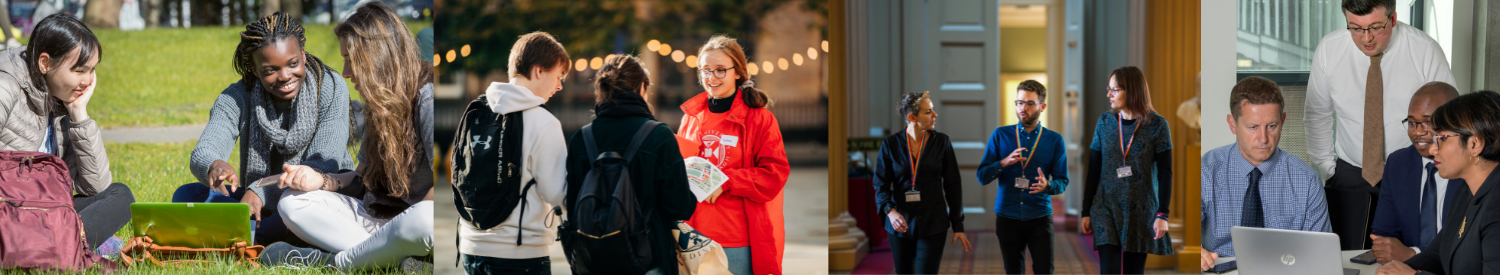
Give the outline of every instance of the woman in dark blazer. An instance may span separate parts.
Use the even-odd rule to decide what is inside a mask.
[[[1439,176],[1449,179],[1464,179],[1467,188],[1460,190],[1451,202],[1452,211],[1443,228],[1428,246],[1416,255],[1404,262],[1392,262],[1380,268],[1376,274],[1500,274],[1500,191],[1493,190],[1500,184],[1500,172],[1495,169],[1500,162],[1500,124],[1500,104],[1500,94],[1490,91],[1481,91],[1459,97],[1438,108],[1433,114],[1434,145],[1428,149],[1433,154]]]
[[[887,214],[886,230],[890,235],[896,274],[938,274],[946,234],[950,226],[954,233],[953,243],[962,243],[965,251],[971,251],[971,246],[964,233],[961,192],[961,179],[950,140],[946,135],[933,130],[937,115],[932,109],[932,104],[927,92],[906,94],[902,97],[900,110],[909,122],[904,130],[885,139],[882,143],[879,160],[876,164],[874,187],[876,191],[876,202],[881,212]]]

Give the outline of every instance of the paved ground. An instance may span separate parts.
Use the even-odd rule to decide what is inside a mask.
[[[828,213],[827,202],[827,167],[793,167],[785,191],[785,209],[787,232],[786,252],[783,263],[786,274],[828,274],[827,251],[827,220]],[[435,217],[435,274],[463,274],[462,268],[455,267],[456,256],[457,212],[452,206],[451,187],[444,183],[437,186]],[[566,260],[559,244],[554,244],[551,250],[554,274],[570,274]]]
[[[105,129],[100,132],[106,142],[117,142],[121,143],[132,142],[182,142],[199,138],[207,124],[199,124],[197,125],[163,126],[145,127],[132,127],[109,129]]]

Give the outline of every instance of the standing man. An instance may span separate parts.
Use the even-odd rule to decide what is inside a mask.
[[[1284,99],[1278,86],[1272,81],[1263,77],[1252,76],[1238,82],[1231,90],[1231,113],[1226,119],[1236,139],[1235,143],[1214,149],[1203,155],[1201,176],[1202,184],[1201,203],[1202,245],[1200,266],[1205,272],[1214,267],[1214,261],[1219,257],[1235,257],[1235,251],[1230,228],[1236,226],[1323,232],[1331,232],[1324,191],[1316,172],[1300,159],[1278,148],[1280,135],[1285,121]]]
[[[1378,193],[1387,155],[1412,143],[1401,132],[1400,118],[1405,116],[1410,98],[1422,84],[1434,81],[1455,82],[1444,53],[1437,42],[1418,29],[1397,21],[1395,0],[1344,0],[1342,6],[1346,20],[1346,29],[1325,35],[1315,50],[1309,79],[1305,118],[1309,153],[1314,164],[1326,178],[1329,187]]]
[[[1436,175],[1437,171],[1433,157],[1428,150],[1433,141],[1432,116],[1437,108],[1458,96],[1456,89],[1447,83],[1431,82],[1419,89],[1410,101],[1409,113],[1402,121],[1408,136],[1413,145],[1399,150],[1388,156],[1384,172],[1385,183],[1381,184],[1380,200],[1377,204],[1371,236],[1373,243],[1371,252],[1382,265],[1391,261],[1405,261],[1426,247],[1442,227],[1452,198],[1457,190],[1468,190],[1462,179],[1445,179]]]
[[[995,200],[994,211],[997,215],[995,228],[1000,244],[1006,272],[1010,274],[1025,274],[1024,252],[1030,249],[1034,274],[1050,274],[1053,270],[1053,226],[1050,196],[1063,193],[1068,183],[1066,153],[1060,134],[1040,126],[1039,117],[1045,109],[1046,89],[1042,84],[1034,80],[1026,80],[1018,86],[1014,103],[1019,124],[996,128],[990,137],[977,176],[982,185],[986,185],[999,179],[1002,184]]]

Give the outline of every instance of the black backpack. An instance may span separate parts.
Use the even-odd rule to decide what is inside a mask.
[[[663,255],[652,255],[649,233],[650,212],[636,197],[628,166],[640,145],[661,122],[650,119],[636,131],[624,154],[614,151],[599,152],[590,125],[583,126],[582,133],[587,150],[587,156],[595,156],[567,214],[569,218],[562,229],[563,245],[574,271],[581,274],[641,274],[651,269],[655,258]]]
[[[456,131],[451,163],[452,170],[454,203],[463,222],[477,229],[488,229],[502,224],[519,205],[524,216],[527,192],[536,184],[535,178],[523,184],[520,180],[523,167],[522,146],[524,137],[523,110],[506,114],[495,114],[488,105],[486,96],[482,95],[468,106]],[[522,234],[518,234],[516,245],[521,245]]]

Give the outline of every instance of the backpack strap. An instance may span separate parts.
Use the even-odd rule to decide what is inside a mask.
[[[653,120],[647,120],[638,130],[635,134],[625,153],[626,163],[629,163],[633,158],[637,150],[647,136],[658,126],[664,124],[659,121]]]
[[[594,140],[594,136],[592,130],[592,122],[583,126],[582,131],[582,138],[585,144],[588,162],[591,166],[595,157],[597,159],[599,152],[597,146]]]

